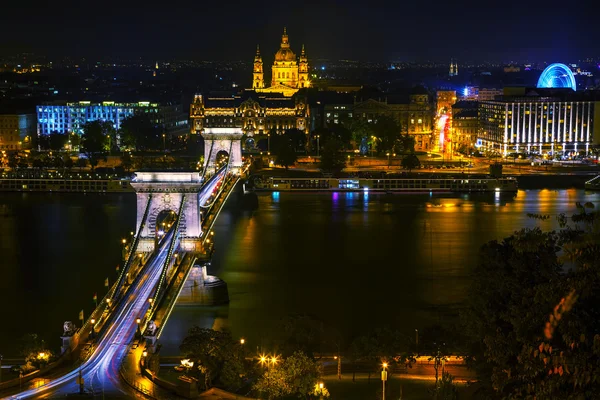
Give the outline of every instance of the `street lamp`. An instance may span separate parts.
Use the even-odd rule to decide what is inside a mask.
[[[91,336],[90,334],[91,339],[94,339],[95,329],[95,325],[96,321],[93,317],[90,321],[92,326],[91,332]]]
[[[388,158],[388,170],[390,167],[390,153],[388,152],[387,151],[386,155]]]
[[[140,327],[141,319],[139,318],[136,319],[137,329],[137,335],[140,336],[141,336],[141,329]]]
[[[126,241],[127,243],[126,239],[122,239],[122,241],[121,241],[123,246],[122,251],[122,257],[124,261],[126,257]]]
[[[341,380],[341,356],[334,356],[334,359],[337,360],[337,371],[338,379]]]
[[[320,150],[320,135],[318,135],[316,136],[317,140],[317,156],[319,156]]]
[[[163,152],[166,153],[166,134],[163,133],[162,135],[163,141]]]
[[[385,400],[385,383],[387,380],[387,373],[386,369],[388,366],[388,364],[384,362],[382,366],[383,366],[383,369],[381,374],[382,386],[382,400]]]

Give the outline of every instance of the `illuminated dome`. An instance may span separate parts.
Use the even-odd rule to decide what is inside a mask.
[[[575,77],[569,67],[564,64],[559,63],[555,63],[548,66],[542,73],[538,81],[537,86],[539,88],[571,88],[574,92],[576,89]]]
[[[275,61],[296,61],[296,56],[292,50],[288,48],[280,48],[275,55]]]
[[[275,61],[296,61],[296,56],[294,52],[290,48],[287,32],[285,27],[282,37],[280,48],[275,55]]]

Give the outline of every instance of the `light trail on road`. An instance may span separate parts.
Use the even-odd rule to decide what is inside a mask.
[[[127,292],[125,297],[115,306],[118,308],[107,323],[108,328],[98,338],[97,346],[89,359],[72,371],[42,386],[24,391],[5,398],[10,399],[24,399],[38,397],[49,397],[78,391],[76,380],[80,373],[86,383],[94,386],[94,381],[98,381],[103,389],[120,390],[121,384],[119,372],[119,368],[138,329],[136,322],[137,317],[142,319],[150,306],[149,301],[156,287],[169,252],[169,246],[175,232],[170,231],[161,241],[158,251],[153,254],[142,271],[143,275],[134,281],[133,286]],[[210,200],[212,194],[217,192],[226,174],[227,168],[222,168],[217,174],[204,185],[198,194],[199,205],[202,206]]]

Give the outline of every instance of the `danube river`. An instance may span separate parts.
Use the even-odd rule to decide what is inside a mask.
[[[600,194],[571,189],[567,190],[520,190],[516,196],[482,195],[460,195],[446,196],[351,193],[265,193],[258,195],[258,210],[242,210],[239,199],[233,195],[215,225],[216,252],[209,272],[227,281],[231,301],[229,305],[216,307],[176,307],[162,337],[163,353],[176,355],[179,343],[192,325],[230,329],[236,337],[245,337],[250,346],[265,346],[286,315],[306,313],[349,336],[379,326],[389,326],[409,332],[453,318],[465,297],[471,271],[477,263],[478,249],[487,241],[507,236],[519,228],[539,226],[548,230],[557,226],[555,218],[541,221],[528,218],[526,213],[555,214],[575,212],[575,202],[591,201],[600,206]],[[113,282],[120,259],[121,239],[129,237],[135,222],[135,198],[132,194],[107,195],[10,193],[0,195],[0,355],[17,355],[19,338],[29,332],[40,334],[53,348],[58,348],[64,320],[77,320],[81,308],[88,315],[94,305],[93,296],[103,297],[105,277]]]

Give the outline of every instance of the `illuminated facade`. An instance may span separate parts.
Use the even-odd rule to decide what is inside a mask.
[[[35,115],[31,114],[0,114],[0,150],[20,150],[31,138],[31,136],[35,134]]]
[[[280,48],[275,55],[272,68],[271,83],[271,87],[264,87],[264,81],[263,62],[258,48],[255,56],[253,72],[253,89],[262,93],[281,93],[287,97],[291,96],[298,91],[298,89],[311,87],[311,83],[309,77],[309,66],[305,50],[303,45],[299,58],[291,49],[286,29],[284,27]]]
[[[478,104],[477,102],[469,101],[462,101],[452,105],[452,123],[451,127],[454,152],[455,151],[463,152],[474,148],[476,143],[479,131]]]
[[[570,68],[564,64],[556,63],[548,66],[542,73],[538,81],[537,86],[539,88],[569,88],[576,92],[576,83],[574,75]]]
[[[415,138],[415,150],[420,151],[430,151],[431,147],[433,132],[433,122],[435,113],[427,92],[421,88],[416,88],[407,96],[386,95],[383,99],[368,98],[364,100],[355,100],[353,111],[354,118],[364,120],[367,122],[375,122],[378,115],[389,115],[394,117],[399,122],[403,134],[409,134]]]
[[[241,128],[244,134],[249,137],[266,134],[272,131],[278,134],[282,134],[289,129],[297,129],[308,134],[310,113],[305,99],[300,96],[285,97],[280,94],[258,93],[248,90],[238,95],[230,97],[204,97],[197,94],[190,108],[190,117],[192,121],[192,134],[200,134],[209,128]]]
[[[47,135],[54,132],[65,134],[75,133],[81,135],[83,131],[83,125],[88,122],[98,120],[111,122],[114,129],[119,130],[121,124],[124,119],[133,115],[143,113],[150,114],[152,120],[157,124],[161,124],[170,135],[177,135],[181,132],[187,133],[188,129],[187,117],[181,111],[181,107],[177,105],[160,105],[156,103],[145,102],[129,103],[117,103],[110,101],[99,103],[93,103],[89,101],[82,101],[57,105],[53,104],[40,105],[36,107],[37,113],[38,127],[37,131],[38,135]]]
[[[519,152],[576,154],[582,152],[589,154],[591,146],[600,144],[600,100],[596,98],[578,96],[570,90],[533,89],[528,91],[524,89],[520,96],[505,96],[496,100],[480,102],[478,111],[480,123],[479,142],[484,148],[497,150],[504,154]]]
[[[452,106],[456,103],[457,99],[457,95],[456,91],[440,90],[436,92],[436,110],[437,114],[442,114],[442,113],[451,115],[452,111]]]

